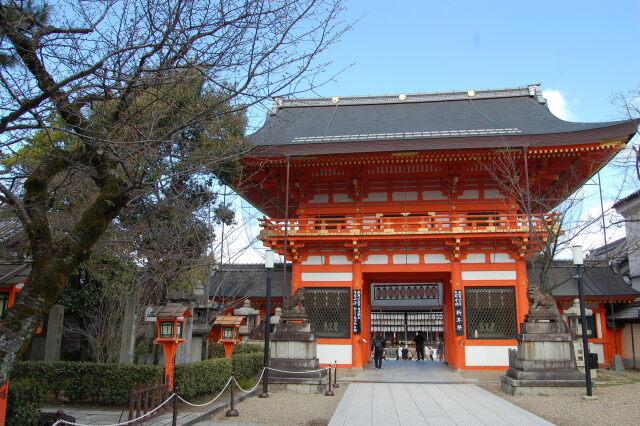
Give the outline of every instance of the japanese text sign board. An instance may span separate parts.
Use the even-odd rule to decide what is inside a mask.
[[[455,334],[457,336],[461,336],[464,334],[463,307],[462,294],[462,290],[454,290],[453,295],[454,301],[453,305],[454,305]]]
[[[353,334],[361,334],[361,290],[353,290]]]

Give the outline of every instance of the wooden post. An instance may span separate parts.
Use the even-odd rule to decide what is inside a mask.
[[[132,420],[134,415],[134,408],[135,388],[135,384],[133,384],[132,386],[131,384],[130,394],[129,413],[128,420]]]
[[[176,386],[174,387],[173,402],[172,400],[173,406],[172,426],[177,426],[177,418],[178,410],[177,406],[178,396],[178,387]]]
[[[324,395],[327,396],[334,396],[334,392],[331,389],[331,381],[332,381],[331,377],[332,377],[331,373],[331,369],[330,367],[328,368],[329,374],[329,378],[328,382],[327,389]]]
[[[236,417],[240,414],[238,412],[234,407],[234,386],[232,382],[230,382],[230,409],[225,413],[226,417]]]
[[[139,385],[136,390],[136,396],[135,401],[136,409],[136,413],[135,418],[140,417],[141,411],[141,398],[140,394],[142,387],[143,386]]]

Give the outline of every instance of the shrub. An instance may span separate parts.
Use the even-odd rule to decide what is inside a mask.
[[[133,384],[144,384],[157,383],[163,381],[163,366],[150,366],[90,363],[78,362],[20,362],[15,365],[11,375],[11,379],[26,379],[37,380],[43,385],[45,393],[57,400],[65,399],[74,402],[93,402],[103,404],[124,404],[128,401],[130,389]]]
[[[40,424],[40,412],[39,410],[44,391],[43,386],[39,381],[32,379],[23,379],[21,380],[12,380],[9,385],[8,400],[6,415],[6,422],[7,426],[27,426]]]
[[[14,382],[24,381],[28,383],[40,384],[40,395],[45,394],[51,399],[75,402],[88,402],[111,405],[127,403],[132,385],[144,385],[163,382],[164,366],[150,366],[69,362],[18,362],[14,368],[11,375],[12,381],[10,389],[14,389]],[[235,355],[233,359],[217,358],[195,363],[175,366],[175,382],[181,396],[188,398],[207,393],[219,392],[232,374],[239,378],[247,378],[256,374],[262,366],[263,354],[249,349],[246,354]],[[18,388],[22,393],[31,392],[30,388]],[[20,393],[15,400],[23,399]]]
[[[224,386],[231,375],[233,370],[232,360],[221,358],[216,358],[194,363],[179,365],[175,367],[175,383],[178,388],[178,393],[185,398],[193,397],[201,394],[208,393],[219,392]]]
[[[215,342],[211,342],[209,343],[208,352],[208,357],[209,359],[214,358],[224,358],[225,354],[224,348],[223,344]]]
[[[233,356],[233,373],[236,378],[248,378],[253,376],[258,373],[263,366],[264,357],[262,352],[258,353],[254,352],[255,353],[247,353]]]
[[[251,353],[263,353],[264,349],[262,345],[252,344],[237,344],[239,345],[235,345],[233,355],[237,355]]]
[[[233,356],[234,355],[249,353],[263,352],[263,346],[255,344],[245,344],[241,343],[234,346]],[[224,345],[220,343],[209,342],[208,358],[220,358],[225,356]]]

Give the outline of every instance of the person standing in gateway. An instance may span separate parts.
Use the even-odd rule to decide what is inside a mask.
[[[413,339],[416,345],[417,356],[417,360],[423,360],[424,362],[424,347],[425,339],[419,331],[414,339]]]
[[[383,355],[384,353],[385,341],[383,337],[381,336],[379,332],[376,332],[375,336],[372,341],[373,348],[374,354],[374,360],[376,369],[381,369]]]

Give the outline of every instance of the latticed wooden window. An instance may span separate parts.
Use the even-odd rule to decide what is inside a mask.
[[[517,330],[517,322],[515,296],[515,291],[514,287],[465,287],[465,303],[467,338],[474,339],[511,339],[516,338]]]
[[[327,338],[350,338],[350,293],[349,288],[320,288],[306,287],[304,305],[315,332],[316,337]]]

